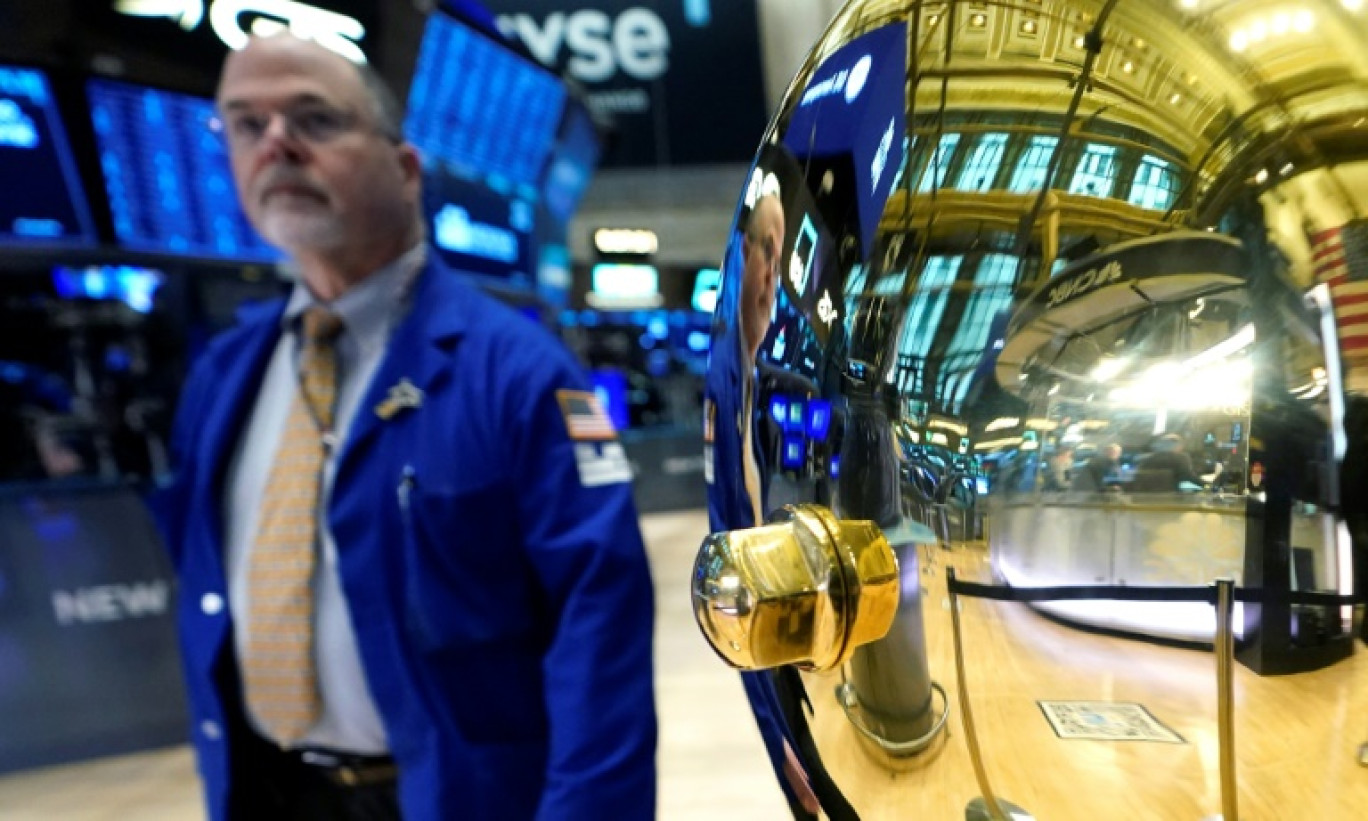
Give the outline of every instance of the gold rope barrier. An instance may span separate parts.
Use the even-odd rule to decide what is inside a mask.
[[[1235,748],[1233,710],[1233,661],[1234,647],[1232,619],[1234,580],[1228,578],[1216,580],[1216,634],[1214,644],[1216,663],[1218,691],[1218,734],[1220,781],[1222,801],[1222,821],[1238,821],[1237,793],[1235,769]]]
[[[993,792],[984,766],[975,728],[967,687],[962,642],[958,596],[955,591],[956,576],[954,567],[946,566],[946,573],[952,622],[953,644],[957,677],[957,692],[966,742],[981,796],[971,800],[966,809],[966,820],[971,821],[1024,821],[1033,817],[1009,802],[1000,802]]]

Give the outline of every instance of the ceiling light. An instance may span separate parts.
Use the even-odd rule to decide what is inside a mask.
[[[1280,175],[1285,177],[1289,175],[1294,169],[1294,163],[1289,162],[1282,166],[1279,171]]]
[[[1248,39],[1245,31],[1242,29],[1234,32],[1231,36],[1229,43],[1232,50],[1236,52],[1243,52],[1248,46]]]
[[[1075,48],[1082,49],[1085,45],[1085,40],[1084,36],[1080,35],[1074,38],[1073,45]]]
[[[1268,32],[1268,27],[1264,20],[1259,19],[1252,22],[1248,29],[1248,38],[1251,43],[1258,43],[1267,38]]]
[[[1198,77],[1194,74],[1190,74],[1187,78],[1187,83],[1190,85],[1196,85],[1198,81]]]
[[[939,23],[940,16],[939,14],[930,14],[927,19],[929,26],[935,26]]]
[[[971,15],[969,22],[971,27],[978,28],[983,28],[986,24],[986,15],[980,13]]]
[[[1023,34],[1033,34],[1036,32],[1037,24],[1031,20],[1027,20],[1022,22],[1020,29]]]
[[[1174,105],[1179,104],[1182,100],[1182,95],[1178,93],[1173,93],[1169,99],[1169,102]]]
[[[1265,183],[1270,175],[1266,168],[1264,169],[1260,169],[1256,174],[1254,179],[1256,183],[1261,185]]]
[[[1135,48],[1142,50],[1145,48],[1146,44],[1144,40],[1138,37],[1134,38],[1132,42]]]
[[[1179,0],[1180,6],[1185,9],[1195,9],[1198,4],[1198,0]]]
[[[1345,9],[1351,12],[1357,12],[1363,8],[1364,0],[1341,0],[1341,3]]]
[[[1122,68],[1123,72],[1128,73],[1133,73],[1135,68],[1134,63],[1128,60],[1123,63]]]
[[[1274,35],[1285,35],[1289,30],[1291,26],[1291,18],[1289,14],[1285,12],[1279,12],[1274,15],[1271,22],[1271,30]]]
[[[1314,28],[1315,22],[1315,18],[1312,12],[1307,9],[1300,9],[1294,14],[1292,24],[1294,29],[1299,33],[1308,33]]]

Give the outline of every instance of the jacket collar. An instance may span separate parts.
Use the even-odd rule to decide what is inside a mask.
[[[358,451],[386,421],[376,411],[395,387],[406,381],[425,395],[441,388],[451,371],[449,364],[459,340],[470,327],[478,298],[473,288],[432,258],[436,255],[432,253],[413,286],[411,309],[394,331],[384,358],[364,396],[353,422],[341,459],[344,463],[354,451]]]

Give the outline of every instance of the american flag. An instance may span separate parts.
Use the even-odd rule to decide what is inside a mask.
[[[603,408],[597,396],[593,392],[562,390],[557,392],[557,397],[563,413],[570,438],[575,441],[607,441],[616,439],[616,431],[611,420]]]
[[[1341,355],[1347,366],[1368,366],[1368,220],[1356,219],[1340,227],[1314,233],[1310,235],[1316,282],[1329,286],[1338,332]]]

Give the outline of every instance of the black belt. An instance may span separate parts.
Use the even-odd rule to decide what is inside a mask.
[[[355,788],[394,784],[398,777],[398,768],[393,758],[386,756],[364,756],[313,748],[283,751],[285,755],[303,767],[319,774],[337,786]]]

